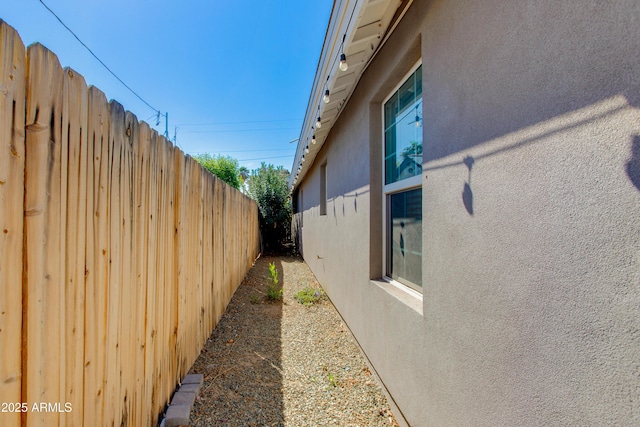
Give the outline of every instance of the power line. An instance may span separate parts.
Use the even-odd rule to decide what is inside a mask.
[[[74,36],[82,46],[84,46],[93,57],[122,84],[141,101],[145,104],[150,108],[155,111],[159,114],[166,116],[166,114],[162,114],[159,110],[155,108],[151,105],[145,100],[129,86],[108,67],[87,45],[71,30],[51,8],[45,4],[43,0],[39,0],[42,5]]]
[[[251,152],[258,153],[262,152],[283,151],[289,151],[292,149],[290,148],[286,149],[268,149],[238,150],[226,150],[220,151],[216,150],[215,153],[228,153],[247,152]],[[207,153],[197,153],[200,154],[209,154]]]
[[[227,122],[215,122],[203,123],[181,124],[177,124],[176,126],[190,127],[203,126],[227,125],[242,124],[265,123],[288,122],[297,121],[301,121],[298,119],[280,119],[276,120],[269,120],[249,121]]]
[[[263,129],[248,129],[226,130],[218,130],[196,131],[183,131],[182,133],[188,134],[201,133],[229,133],[252,132],[272,131],[289,130],[294,130],[299,128],[265,128]]]
[[[266,157],[247,159],[238,159],[239,162],[242,161],[264,160],[270,159],[285,158],[289,158],[294,157],[294,155],[291,155],[287,156],[282,156]]]

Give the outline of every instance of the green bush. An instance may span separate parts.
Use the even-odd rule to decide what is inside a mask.
[[[230,185],[236,189],[240,189],[242,179],[241,175],[243,172],[240,167],[237,160],[229,156],[213,156],[209,154],[201,154],[192,156],[196,161],[211,173]]]
[[[261,168],[254,170],[248,180],[248,195],[257,202],[259,209],[259,215],[260,227],[266,251],[281,248],[283,243],[288,239],[292,215],[291,200],[287,184],[289,172],[281,166],[276,167],[262,163]]]

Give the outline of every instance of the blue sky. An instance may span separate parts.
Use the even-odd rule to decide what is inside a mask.
[[[188,0],[174,1],[130,0],[43,0],[111,70],[155,109],[169,113],[169,134],[187,154],[205,153],[231,155],[250,169],[258,168],[261,160],[291,169],[296,143],[288,143],[299,136],[332,5],[332,0]],[[116,100],[161,133],[165,131],[164,117],[157,127],[155,113],[112,76],[56,19],[38,0],[1,0],[0,17],[19,32],[25,45],[38,41],[57,54],[63,67],[69,66],[84,76],[88,84],[97,86],[111,99]]]

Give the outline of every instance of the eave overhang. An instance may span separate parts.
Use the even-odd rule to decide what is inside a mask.
[[[401,5],[404,11],[412,1],[404,0],[335,0],[316,72],[295,155],[288,184],[291,192],[301,183],[327,138],[333,126],[356,86],[367,66],[382,44],[390,30],[393,22],[397,22],[400,18],[397,13]],[[346,55],[348,70],[342,71],[339,67],[341,53]],[[325,104],[323,97],[328,89],[330,101]],[[321,127],[316,126],[316,119],[321,117]],[[311,142],[314,135],[316,143]]]

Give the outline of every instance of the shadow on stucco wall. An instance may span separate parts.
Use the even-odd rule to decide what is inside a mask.
[[[467,156],[462,160],[468,169],[468,181],[464,185],[462,195],[462,200],[465,207],[469,215],[473,216],[473,193],[471,187],[471,172],[475,159],[471,156]]]
[[[630,180],[637,189],[640,190],[640,135],[636,135],[633,139],[631,146],[631,158],[628,162],[626,166],[626,172]]]

